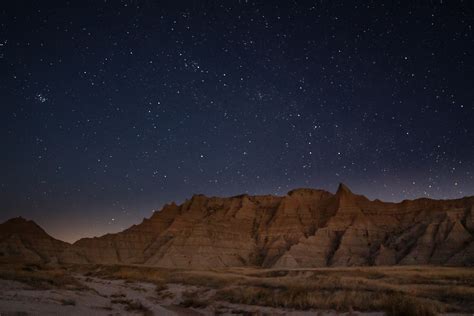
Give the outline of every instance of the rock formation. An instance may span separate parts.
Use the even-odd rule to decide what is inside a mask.
[[[53,252],[46,241],[36,244],[28,243],[21,233],[4,233],[3,228],[8,222],[0,226],[0,252],[8,256],[14,253],[19,257],[33,258],[32,252],[42,259],[53,257],[64,263],[78,263],[141,264],[158,267],[200,269],[246,266],[259,266],[269,268],[290,268],[383,265],[435,264],[440,265],[474,265],[474,196],[455,200],[432,200],[428,199],[406,200],[400,203],[385,203],[378,200],[372,201],[363,196],[354,194],[342,183],[335,194],[321,190],[307,189],[298,189],[291,191],[285,196],[255,196],[243,195],[226,198],[196,195],[179,206],[173,203],[165,206],[143,222],[119,233],[93,238],[84,238],[71,245],[59,242]]]
[[[17,217],[0,224],[0,262],[6,262],[11,263],[15,262],[44,263],[57,262],[58,258],[69,245],[69,244],[55,239],[50,236],[40,227],[32,221],[29,221],[21,217]]]

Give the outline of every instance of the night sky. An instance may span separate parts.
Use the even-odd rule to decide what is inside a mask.
[[[178,1],[168,2],[148,1],[9,1],[0,8],[0,221],[19,215],[35,220],[55,237],[69,241],[119,230],[139,221],[169,201],[182,202],[196,192],[223,197],[242,193],[283,195],[295,187],[322,188],[334,192],[339,182],[345,182],[354,192],[392,202],[421,197],[455,198],[474,194],[474,3],[449,1],[360,2],[323,0],[311,2],[275,1]]]

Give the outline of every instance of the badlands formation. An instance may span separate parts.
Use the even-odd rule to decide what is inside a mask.
[[[378,200],[372,201],[363,196],[354,194],[342,183],[335,194],[326,191],[311,189],[298,189],[291,191],[285,196],[255,196],[243,195],[225,198],[196,195],[180,205],[169,204],[153,214],[150,218],[119,233],[92,238],[84,238],[71,245],[52,238],[33,222],[20,218],[14,218],[0,225],[0,261],[52,262],[63,263],[143,264],[149,266],[172,268],[202,269],[247,266],[284,269],[322,267],[398,265],[445,265],[474,266],[474,197],[451,200],[435,200],[427,199],[407,200],[400,203],[386,203]]]

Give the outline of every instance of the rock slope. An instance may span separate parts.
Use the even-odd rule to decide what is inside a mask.
[[[57,240],[48,235],[42,228],[32,221],[29,221],[21,217],[17,217],[0,224],[0,262],[6,262],[10,263],[17,262],[42,263],[57,262],[59,257],[70,245],[62,241]]]
[[[226,198],[196,195],[179,206],[173,203],[165,206],[148,219],[122,232],[94,238],[85,238],[59,250],[59,261],[66,263],[101,263],[142,264],[152,266],[172,268],[204,269],[224,267],[255,266],[270,268],[294,268],[348,266],[434,264],[441,265],[474,265],[474,196],[455,200],[433,200],[427,199],[407,200],[400,203],[385,203],[378,200],[371,201],[363,196],[354,194],[342,183],[335,194],[323,190],[307,189],[298,189],[291,191],[285,196],[255,196],[243,195]]]

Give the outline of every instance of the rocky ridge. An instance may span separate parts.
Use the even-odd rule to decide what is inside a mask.
[[[8,222],[0,225],[0,253],[5,257],[14,256],[29,259],[35,257],[27,251],[35,252],[41,260],[57,260],[64,263],[140,264],[168,268],[206,269],[219,267],[258,266],[269,268],[299,268],[345,266],[435,264],[440,265],[474,265],[474,197],[451,200],[434,200],[428,199],[406,200],[400,203],[385,203],[378,200],[372,201],[361,195],[356,195],[342,183],[335,194],[323,190],[307,189],[296,189],[283,196],[262,195],[256,196],[243,195],[225,198],[195,195],[181,205],[169,204],[153,214],[150,218],[119,233],[92,238],[84,238],[71,245],[52,239],[36,244],[26,242],[19,229],[4,230]]]

